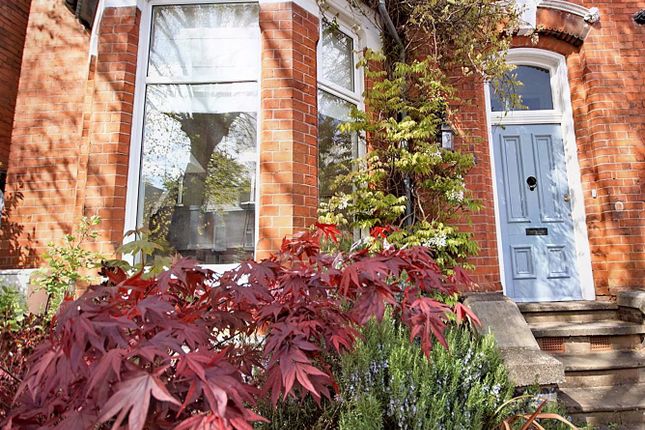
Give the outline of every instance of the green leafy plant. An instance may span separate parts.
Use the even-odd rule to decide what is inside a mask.
[[[366,112],[354,109],[350,121],[340,126],[341,133],[351,133],[363,140],[369,149],[367,156],[356,161],[357,168],[336,178],[333,197],[320,204],[320,222],[334,223],[345,227],[348,232],[394,226],[387,234],[372,234],[371,246],[393,245],[399,247],[422,245],[431,249],[438,264],[447,271],[477,253],[478,248],[471,235],[456,227],[456,223],[463,224],[469,213],[481,207],[466,187],[465,177],[474,164],[473,156],[441,147],[441,129],[443,124],[452,124],[454,128],[459,129],[458,109],[468,103],[460,98],[457,90],[462,79],[493,81],[503,98],[512,91],[503,92],[513,66],[505,63],[505,54],[511,45],[512,35],[519,22],[518,12],[512,3],[489,0],[411,0],[406,1],[386,1],[386,7],[394,21],[396,35],[385,33],[385,54],[368,51],[359,65],[371,84],[365,94]],[[362,7],[357,2],[350,2],[357,11]],[[368,1],[369,6],[376,7],[377,1]]]
[[[386,318],[382,323],[370,322],[363,331],[364,339],[358,342],[354,350],[342,358],[341,394],[343,405],[340,421],[340,430],[352,430],[356,428],[377,429],[489,429],[497,409],[511,396],[513,390],[491,336],[479,337],[466,326],[452,326],[446,332],[447,348],[434,347],[429,357],[424,356],[418,344],[410,343],[408,330],[391,318]]]
[[[64,236],[62,245],[52,242],[48,243],[48,248],[43,257],[45,268],[40,271],[39,275],[36,279],[36,283],[47,293],[48,297],[45,309],[45,314],[51,316],[57,311],[60,304],[66,295],[73,295],[77,283],[88,282],[93,278],[89,275],[91,269],[97,269],[100,265],[103,258],[100,254],[88,248],[88,244],[99,236],[96,228],[102,220],[98,216],[82,217],[75,232]]]
[[[15,318],[13,322],[0,323],[0,422],[4,421],[10,410],[14,397],[28,370],[28,360],[37,346],[42,342],[48,332],[49,321],[41,315],[23,313],[21,308],[20,318]]]
[[[27,309],[25,299],[22,293],[17,289],[13,287],[4,285],[0,285],[0,327],[11,329],[17,329],[24,318],[24,315]]]
[[[121,254],[121,258],[109,260],[103,262],[103,270],[119,269],[131,275],[140,272],[143,279],[150,279],[167,269],[171,266],[173,259],[170,249],[166,241],[162,241],[156,240],[156,235],[151,232],[146,227],[126,232],[124,238],[126,242],[117,249],[117,253]]]

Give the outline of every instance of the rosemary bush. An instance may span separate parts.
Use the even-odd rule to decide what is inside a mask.
[[[341,384],[342,409],[339,428],[343,430],[366,429],[419,429],[472,430],[492,428],[496,410],[511,397],[513,390],[491,336],[479,337],[466,326],[453,326],[446,333],[448,349],[435,345],[428,360],[418,345],[410,343],[408,332],[387,317],[382,323],[371,322],[364,330],[365,339],[357,345],[354,351],[343,358]]]

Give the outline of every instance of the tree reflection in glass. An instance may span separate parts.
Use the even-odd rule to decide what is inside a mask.
[[[354,78],[355,72],[353,39],[331,24],[324,24],[322,34],[320,64],[321,79],[339,86],[353,92],[355,88]]]
[[[319,145],[319,201],[326,201],[332,196],[335,190],[348,192],[352,191],[351,187],[344,189],[340,187],[335,187],[335,179],[352,171],[352,160],[357,157],[356,140],[352,134],[343,132],[338,129],[339,125],[350,119],[350,113],[354,105],[323,90],[319,90],[318,95],[319,108],[318,121]]]
[[[255,208],[254,197],[256,162],[256,115],[253,111],[256,94],[255,83],[247,85],[246,91],[238,85],[149,85],[147,94],[142,165],[142,200],[141,225],[150,229],[153,239],[167,242],[174,249],[185,256],[192,256],[204,263],[233,263],[253,256]],[[237,107],[249,107],[247,112],[227,112],[220,108],[231,102],[231,98],[235,98]]]

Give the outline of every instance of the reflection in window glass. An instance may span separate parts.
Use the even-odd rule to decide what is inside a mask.
[[[355,70],[353,50],[354,50],[353,42],[352,38],[343,33],[334,26],[327,24],[323,24],[320,63],[321,78],[326,81],[331,82],[341,87],[351,91],[355,90],[354,78]]]
[[[149,229],[155,239],[166,241],[182,255],[195,257],[203,263],[232,263],[253,256],[255,208],[254,202],[256,161],[256,115],[253,111],[256,98],[255,84],[247,85],[246,92],[232,85],[150,85],[147,92],[142,165],[142,224]],[[236,104],[236,111],[228,111],[222,108]]]
[[[154,7],[144,118],[138,217],[138,225],[149,229],[153,240],[165,242],[182,255],[193,257],[205,264],[236,263],[253,256],[255,243],[255,184],[257,160],[257,127],[259,34],[257,4],[213,4]]]
[[[354,105],[325,91],[319,90],[318,95],[318,103],[319,107],[318,120],[319,146],[319,195],[320,201],[326,201],[334,194],[333,184],[337,177],[349,173],[352,168],[352,160],[357,157],[357,145],[356,138],[349,133],[343,133],[337,128],[341,124],[349,120],[351,110]],[[352,191],[351,187],[347,187],[343,188],[336,190],[348,193]]]
[[[200,82],[256,80],[259,66],[258,4],[204,4],[200,5],[166,6],[153,8],[153,24],[150,48],[148,76],[153,77],[182,78]]]
[[[523,65],[516,68],[511,74],[516,76],[516,80],[523,84],[515,87],[515,93],[520,97],[522,105],[526,108],[516,110],[553,110],[553,100],[549,70],[537,67]],[[491,85],[491,106],[493,112],[501,112],[510,110]]]

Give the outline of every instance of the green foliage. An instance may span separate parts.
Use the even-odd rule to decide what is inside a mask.
[[[477,251],[476,247],[469,234],[461,233],[452,225],[456,216],[480,208],[466,188],[464,177],[473,165],[473,157],[440,148],[437,136],[447,108],[448,96],[451,91],[436,78],[436,70],[428,59],[407,64],[397,63],[390,79],[381,70],[383,57],[369,52],[363,63],[367,77],[376,81],[366,100],[372,112],[368,114],[354,110],[352,121],[341,126],[344,131],[368,136],[372,149],[366,158],[358,161],[360,167],[337,179],[335,193],[328,201],[321,204],[321,221],[345,226],[349,230],[395,225],[403,232],[387,238],[389,243],[399,246],[421,244],[432,248],[439,263],[449,268]],[[414,204],[411,212],[405,213],[408,200]],[[397,120],[398,112],[405,112],[405,116]],[[407,92],[423,96],[408,96]]]
[[[137,272],[141,272],[144,279],[150,279],[167,269],[171,265],[172,261],[171,252],[167,243],[144,227],[126,232],[125,236],[127,241],[118,248],[117,252],[131,258],[125,259],[115,259],[104,262],[104,266],[109,267],[116,267],[121,269],[131,275]],[[130,236],[132,240],[127,240]]]
[[[87,248],[88,243],[94,240],[99,236],[95,228],[101,223],[100,216],[83,217],[78,225],[76,233],[66,234],[62,244],[48,243],[48,249],[43,257],[46,267],[39,272],[36,282],[48,295],[45,313],[50,316],[54,314],[65,296],[73,294],[76,284],[80,282],[87,282],[91,281],[91,276],[87,275],[87,270],[99,268],[102,258],[100,254]]]
[[[0,327],[12,330],[15,330],[19,328],[20,324],[24,319],[24,315],[27,309],[24,297],[16,288],[10,286],[0,285]]]
[[[338,403],[326,400],[322,400],[320,405],[316,404],[310,396],[303,400],[289,397],[285,400],[280,400],[275,407],[268,401],[260,401],[256,408],[259,414],[271,422],[258,422],[254,424],[254,429],[259,430],[329,430],[337,428],[337,416],[340,407]]]
[[[491,337],[478,337],[467,326],[453,326],[446,333],[448,349],[435,344],[429,361],[421,351],[420,347],[409,340],[409,332],[387,317],[383,323],[370,322],[364,329],[364,340],[358,343],[354,351],[342,359],[341,393],[343,404],[340,420],[340,430],[354,430],[356,423],[365,422],[377,427],[363,428],[412,429],[483,429],[490,425],[497,408],[510,398],[513,389]]]
[[[352,171],[337,178],[333,197],[320,206],[320,221],[344,226],[348,231],[395,225],[400,231],[386,238],[388,243],[399,247],[420,244],[433,248],[435,258],[443,268],[448,269],[477,253],[477,246],[470,235],[459,231],[455,226],[456,219],[461,223],[468,213],[479,209],[480,205],[466,188],[464,178],[474,164],[473,156],[440,148],[441,125],[457,118],[457,107],[463,105],[456,88],[461,78],[493,80],[503,96],[510,93],[502,90],[513,67],[505,62],[505,54],[510,46],[513,32],[519,23],[514,4],[495,0],[411,0],[402,2],[388,1],[387,6],[403,43],[402,48],[386,42],[386,55],[368,51],[359,65],[372,85],[364,96],[369,112],[354,110],[350,121],[340,126],[342,133],[353,133],[369,143],[370,151]],[[352,3],[357,11],[361,5]]]

